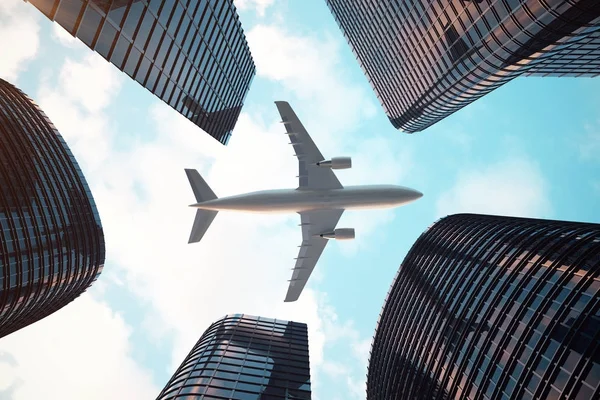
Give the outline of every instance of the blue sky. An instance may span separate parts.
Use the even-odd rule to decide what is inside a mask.
[[[77,157],[95,196],[106,234],[107,260],[102,276],[87,293],[57,313],[0,341],[0,399],[58,398],[62,399],[149,398],[155,397],[209,323],[228,313],[248,313],[309,323],[313,392],[316,399],[363,399],[367,359],[374,328],[386,294],[401,261],[417,237],[438,218],[461,211],[594,222],[600,222],[600,78],[520,78],[509,83],[425,131],[410,136],[393,129],[323,1],[247,0],[237,2],[258,71],[229,145],[223,147],[40,14],[34,7],[19,0],[9,0],[0,4],[0,40],[10,43],[0,64],[0,76],[27,92],[51,118]],[[272,101],[288,100],[325,156],[352,155],[354,168],[338,172],[341,183],[398,183],[424,192],[422,200],[394,210],[345,213],[338,226],[356,228],[357,240],[328,246],[299,302],[282,303],[300,239],[298,216],[219,214],[201,244],[186,245],[194,214],[187,206],[193,199],[183,168],[198,168],[219,196],[269,188],[295,187],[297,166]]]

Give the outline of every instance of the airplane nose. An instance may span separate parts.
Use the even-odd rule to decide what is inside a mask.
[[[422,197],[423,195],[424,194],[416,190],[408,188],[403,188],[401,191],[401,196],[403,199],[407,199],[409,201],[414,201]]]
[[[423,193],[420,192],[416,190],[412,190],[412,195],[413,195],[415,200],[420,198],[423,197]]]

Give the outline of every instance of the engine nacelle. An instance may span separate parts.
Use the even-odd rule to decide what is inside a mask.
[[[319,235],[320,237],[328,239],[345,240],[351,240],[355,238],[355,229],[351,228],[340,228],[338,229],[334,229],[334,231],[332,232],[323,233]]]
[[[334,157],[330,160],[325,160],[317,162],[317,166],[334,169],[348,169],[352,167],[351,157]]]

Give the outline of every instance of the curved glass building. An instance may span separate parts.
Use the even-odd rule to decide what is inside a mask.
[[[45,317],[69,303],[83,292],[95,280],[102,270],[105,258],[105,245],[100,219],[88,185],[73,155],[63,139],[49,119],[30,98],[12,85],[0,79],[0,338]]]
[[[234,314],[227,316],[212,324],[205,332],[174,374],[158,397],[158,400],[200,398],[207,399],[266,400],[302,400],[311,398],[307,324],[299,323],[240,314]]]
[[[327,0],[329,7],[394,127],[412,133],[423,130],[507,82],[520,75],[553,76],[597,76],[600,72],[600,0],[389,0],[385,1]]]
[[[372,400],[415,399],[600,399],[600,225],[594,224],[480,215],[459,214],[441,219],[420,236],[408,253],[393,282],[380,315],[373,341],[368,370],[367,398]]]

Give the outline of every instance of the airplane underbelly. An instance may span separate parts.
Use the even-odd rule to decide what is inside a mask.
[[[281,194],[261,193],[260,195],[252,196],[236,199],[228,199],[221,202],[218,206],[220,210],[238,211],[256,213],[285,213],[309,210],[310,209],[320,208],[324,203],[323,201],[316,201],[306,196],[295,194]]]
[[[396,201],[391,201],[371,198],[367,196],[363,197],[330,196],[325,195],[308,204],[303,205],[299,205],[299,208],[303,206],[305,210],[314,209],[369,209],[390,208],[398,205]]]
[[[209,209],[262,213],[281,213],[296,212],[325,209],[362,209],[385,208],[397,206],[399,201],[367,193],[328,191],[303,191],[289,190],[291,191],[267,192],[262,192],[250,195],[225,198],[214,201],[207,205]]]
[[[380,209],[394,207],[399,205],[397,201],[392,201],[379,199],[367,198],[361,198],[357,199],[351,199],[347,200],[342,208],[349,209]]]
[[[396,206],[397,204],[375,203],[368,203],[366,204],[363,203],[359,204],[353,204],[346,207],[345,208],[345,209],[358,210],[371,209],[369,210],[377,209],[381,209],[390,208]]]

